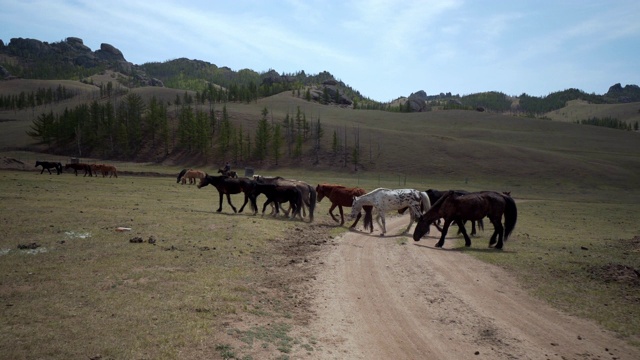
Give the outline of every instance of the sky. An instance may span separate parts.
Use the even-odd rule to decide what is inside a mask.
[[[526,93],[533,96],[543,96],[575,87],[588,93],[603,94],[615,83],[640,85],[640,0],[425,0],[421,1],[343,0],[198,0],[180,1],[158,0],[0,0],[0,39],[7,45],[11,38],[30,38],[52,43],[71,37],[81,38],[84,44],[95,51],[105,42],[121,50],[127,61],[138,64],[184,58],[201,60],[234,70],[251,69],[260,72],[294,73],[303,70],[309,75],[327,71],[368,98],[385,102],[422,90],[431,95],[449,92],[462,95],[488,91],[497,91],[516,96]]]

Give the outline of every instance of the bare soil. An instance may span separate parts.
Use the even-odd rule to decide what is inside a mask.
[[[308,315],[302,325],[296,327],[297,336],[318,339],[314,351],[289,355],[293,358],[318,359],[640,359],[640,351],[594,323],[565,314],[532,297],[503,269],[482,262],[452,248],[453,240],[446,242],[443,250],[433,247],[441,234],[433,227],[430,235],[415,243],[408,235],[394,235],[405,229],[408,219],[405,215],[388,219],[387,225],[391,236],[379,237],[377,230],[372,234],[354,231],[329,241],[316,252],[307,256],[314,259],[304,269],[313,281],[301,283],[307,298],[300,310]]]

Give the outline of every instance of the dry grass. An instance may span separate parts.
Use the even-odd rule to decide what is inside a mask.
[[[217,353],[213,348],[199,348],[199,344],[208,343],[224,332],[224,321],[259,308],[277,318],[284,316],[277,307],[262,304],[266,296],[263,291],[272,267],[278,265],[280,254],[274,242],[300,223],[267,217],[233,214],[227,205],[221,214],[213,213],[217,192],[212,189],[177,185],[173,179],[156,177],[86,178],[69,175],[42,175],[38,173],[2,171],[0,175],[2,226],[0,273],[4,274],[0,282],[0,325],[3,335],[0,345],[6,358],[91,358],[99,355],[105,358],[178,358],[182,353],[199,355]],[[35,250],[19,250],[18,245],[39,244]],[[131,232],[115,232],[116,227],[131,227]],[[136,237],[143,238],[142,244],[129,242]],[[236,206],[241,197],[234,197]]]

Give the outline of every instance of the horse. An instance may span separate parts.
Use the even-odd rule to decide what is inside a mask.
[[[233,178],[237,178],[238,176],[236,171],[230,170],[226,171],[223,169],[218,169],[218,173],[222,175],[227,176]]]
[[[84,171],[84,176],[85,178],[88,174],[90,177],[93,177],[93,173],[90,165],[85,163],[67,163],[69,164],[65,164],[65,169],[73,169],[76,176],[78,175],[78,170],[82,171],[83,169]]]
[[[251,201],[251,206],[255,214],[257,211],[257,206],[255,201],[255,197],[253,197],[253,190],[256,184],[254,181],[247,178],[230,178],[226,176],[213,176],[207,174],[201,179],[197,187],[199,189],[210,184],[218,190],[219,194],[219,207],[216,211],[221,213],[222,209],[223,195],[226,195],[228,203],[236,214],[237,210],[231,202],[230,195],[242,192],[245,194],[244,202],[240,210],[241,213],[248,201]]]
[[[206,175],[205,171],[189,169],[182,175],[181,180],[179,177],[178,181],[182,180],[183,184],[185,183],[185,179],[189,180],[189,184],[196,184],[196,179],[200,179],[204,178]]]
[[[264,183],[257,183],[256,181],[252,194],[256,199],[258,195],[263,194],[267,197],[267,200],[263,206],[262,212],[263,216],[267,205],[273,203],[275,207],[275,217],[278,213],[279,215],[280,203],[289,202],[292,213],[291,217],[292,219],[299,215],[301,219],[300,211],[302,204],[302,193],[298,187],[294,185],[283,185]]]
[[[62,172],[62,167],[61,163],[57,162],[41,161],[36,161],[35,166],[35,167],[42,166],[41,174],[44,174],[43,173],[45,169],[50,173],[48,174],[52,174],[51,170],[49,169],[54,168],[59,176]]]
[[[97,176],[98,171],[101,173],[103,178],[107,176],[111,177],[115,176],[117,178],[118,176],[116,167],[112,165],[102,164],[91,164],[90,167],[93,172],[96,173],[96,178]]]
[[[465,247],[471,247],[471,241],[466,232],[463,221],[468,220],[477,220],[488,217],[495,228],[489,243],[489,248],[495,245],[495,249],[502,249],[503,245],[515,227],[517,220],[517,210],[515,202],[510,196],[494,191],[484,191],[471,193],[464,195],[456,195],[455,191],[451,190],[443,195],[428,211],[421,216],[414,231],[413,239],[418,242],[426,232],[431,223],[440,218],[444,218],[444,224],[441,237],[435,246],[443,247],[448,228],[452,222],[456,222],[461,230],[465,240]],[[501,223],[504,214],[504,227]]]
[[[332,211],[337,207],[338,207],[341,219],[340,226],[344,225],[344,220],[343,207],[351,207],[353,202],[354,197],[366,194],[365,189],[354,187],[353,188],[340,185],[328,184],[318,184],[316,188],[317,200],[319,203],[325,196],[330,200],[332,204],[329,210],[329,213],[334,221],[338,223],[338,219],[334,215]],[[355,228],[361,217],[361,213],[358,213],[354,223],[350,227],[351,229]],[[372,206],[368,205],[364,205],[363,208],[367,214],[370,214],[372,210]],[[373,230],[373,225],[371,221],[369,228],[371,233]]]
[[[405,207],[409,208],[411,213],[409,225],[403,233],[408,232],[415,219],[417,219],[422,213],[421,209],[430,207],[429,199],[426,194],[414,189],[397,189],[393,190],[384,188],[378,188],[364,195],[355,197],[352,203],[351,219],[357,216],[360,212],[364,205],[370,205],[378,209],[377,223],[381,226],[382,230],[381,236],[384,236],[386,232],[386,226],[385,213],[390,210],[397,210]],[[365,227],[371,226],[372,220],[371,216],[364,216]]]
[[[429,198],[431,203],[434,204],[440,199],[445,192],[433,189],[427,189],[426,192]],[[480,219],[475,221],[471,221],[472,227],[471,236],[476,236],[476,222],[479,229],[484,230],[483,221]],[[456,195],[465,195],[470,192],[463,190],[453,190]],[[442,232],[442,228],[440,228],[439,224],[439,220],[433,224],[438,228],[438,230]],[[459,227],[458,231],[458,235],[463,231]]]
[[[182,179],[182,181],[183,185],[185,183],[183,179],[184,174],[191,169],[182,169],[180,173],[178,174],[177,179],[177,183],[180,183]]]
[[[316,204],[317,198],[317,194],[315,188],[303,181],[291,179],[286,179],[278,176],[276,177],[270,177],[259,176],[255,177],[257,183],[269,183],[281,185],[293,185],[297,187],[301,190],[303,204],[302,208],[303,216],[306,216],[305,211],[305,205],[308,210],[309,214],[310,222],[313,222],[314,218],[314,212]]]

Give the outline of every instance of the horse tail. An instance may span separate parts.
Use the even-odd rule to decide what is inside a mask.
[[[511,233],[515,227],[517,220],[517,208],[515,202],[512,197],[506,196],[502,196],[505,200],[506,204],[505,211],[505,226],[504,241],[506,241]]]
[[[363,220],[364,222],[364,226],[365,230],[368,229],[371,233],[373,230],[373,219],[372,215],[373,211],[373,207],[369,206],[364,206],[362,207],[365,211],[365,215]]]
[[[317,198],[317,194],[316,189],[309,185],[308,186],[310,195],[309,214],[310,218],[310,222],[313,222],[314,218],[314,211],[316,204]]]
[[[426,192],[419,192],[421,199],[421,209],[422,213],[426,212],[431,206],[430,198]]]

